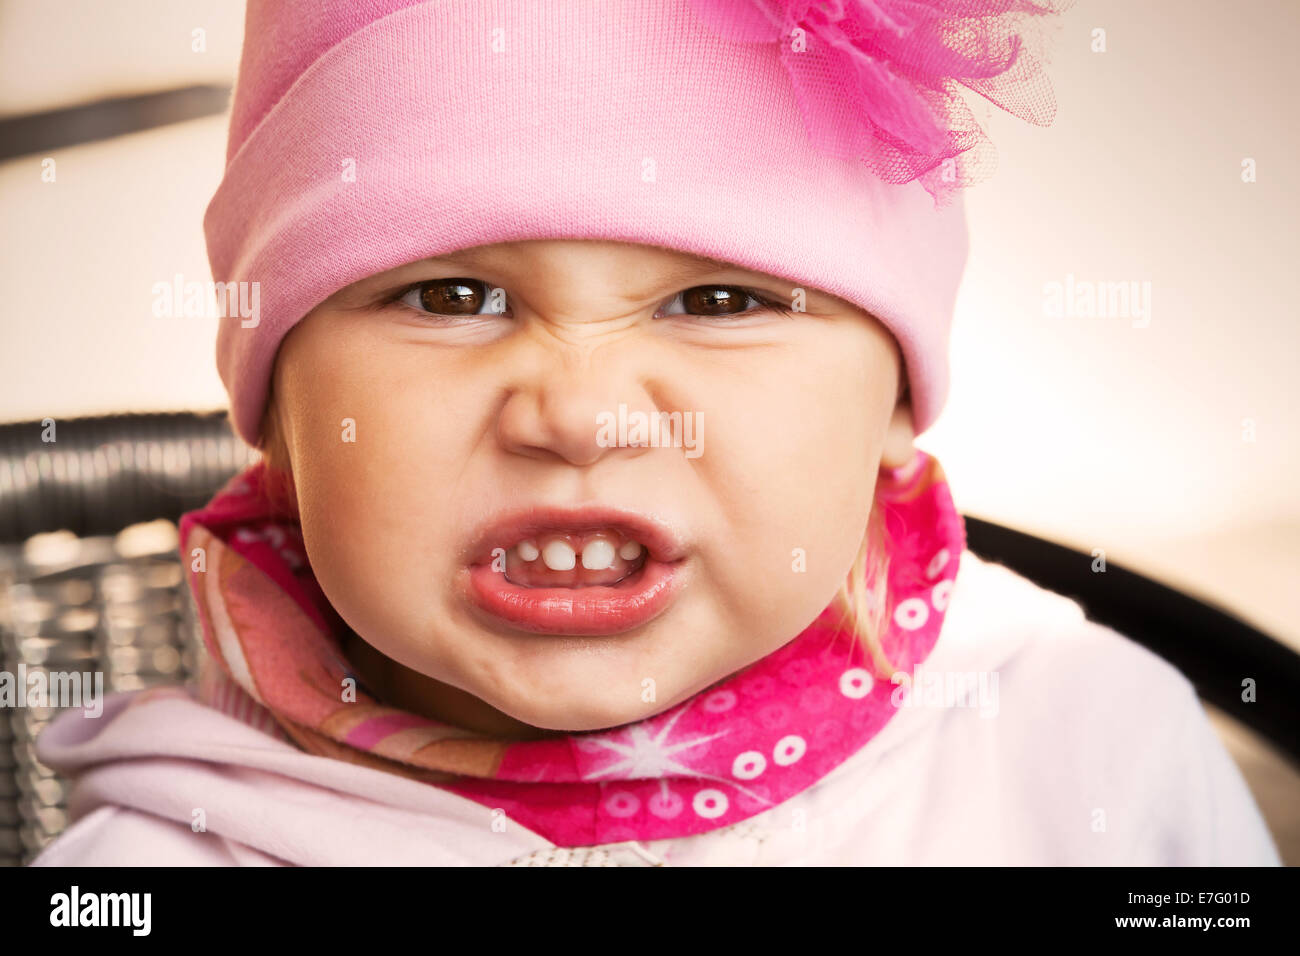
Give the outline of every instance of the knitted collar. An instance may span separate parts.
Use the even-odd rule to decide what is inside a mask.
[[[765,811],[813,785],[869,742],[896,713],[891,675],[873,674],[870,658],[831,604],[810,626],[774,652],[657,716],[608,730],[573,733],[536,741],[514,741],[477,734],[386,705],[369,692],[340,650],[341,623],[311,573],[298,523],[270,510],[262,493],[264,467],[258,463],[236,476],[204,507],[181,518],[181,547],[209,655],[199,699],[257,726],[273,727],[306,752],[393,772],[457,793],[490,809],[492,826],[511,818],[561,847],[687,836],[727,826]],[[965,541],[964,525],[937,460],[920,450],[907,466],[881,471],[876,492],[884,510],[889,561],[886,629],[880,642],[895,671],[912,671],[935,646]]]

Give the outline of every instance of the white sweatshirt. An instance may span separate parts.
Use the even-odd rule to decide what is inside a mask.
[[[312,755],[195,701],[186,687],[129,708],[133,694],[111,697],[98,721],[70,711],[52,724],[37,742],[40,759],[61,772],[81,772],[68,804],[75,822],[36,859],[36,865],[1280,865],[1279,856],[1244,780],[1214,731],[1189,682],[1164,660],[1115,632],[1087,621],[1076,603],[965,552],[937,646],[919,672],[912,699],[865,747],[817,784],[789,801],[733,826],[684,838],[566,850],[466,799],[397,775]],[[935,685],[966,673],[987,696],[929,703]]]

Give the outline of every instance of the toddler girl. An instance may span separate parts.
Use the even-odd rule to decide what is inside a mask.
[[[1084,618],[1079,607],[971,554],[939,462],[913,445],[946,400],[948,327],[968,245],[959,189],[989,171],[991,151],[963,96],[969,90],[1031,122],[1050,122],[1053,102],[1034,44],[1036,23],[1061,3],[709,0],[372,0],[366,3],[250,0],[225,175],[204,220],[215,279],[258,285],[260,314],[222,320],[217,355],[237,431],[265,455],[181,524],[182,549],[209,656],[197,684],[111,697],[100,721],[66,714],[40,738],[40,758],[76,779],[70,827],[38,864],[1275,864],[1278,858],[1252,799],[1184,677],[1157,656]]]

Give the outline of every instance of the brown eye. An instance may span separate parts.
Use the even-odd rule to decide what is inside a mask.
[[[485,283],[475,279],[455,278],[444,278],[422,282],[414,286],[402,297],[402,301],[417,309],[436,315],[456,316],[477,315],[484,313],[499,314],[505,311],[504,300],[493,296],[493,289]]]
[[[487,294],[480,283],[473,280],[451,279],[443,279],[420,284],[420,302],[422,307],[431,313],[466,315],[477,314]]]
[[[744,289],[730,286],[701,286],[685,290],[681,295],[683,310],[689,314],[710,316],[735,314],[747,311],[749,300],[754,297]]]

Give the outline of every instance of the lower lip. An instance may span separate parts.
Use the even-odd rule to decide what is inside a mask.
[[[575,588],[530,588],[511,583],[504,574],[486,565],[474,565],[469,570],[468,597],[483,611],[517,629],[542,634],[591,636],[619,634],[637,628],[663,613],[676,597],[683,579],[679,561],[670,564],[648,559],[641,569],[616,585]]]

